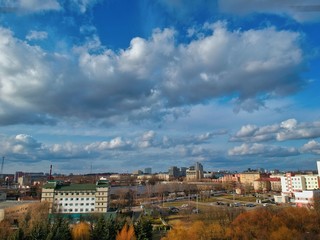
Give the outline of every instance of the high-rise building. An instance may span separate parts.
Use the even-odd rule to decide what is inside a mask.
[[[198,162],[194,165],[196,166],[191,166],[190,168],[186,170],[186,179],[189,180],[199,180],[203,178],[203,167],[201,163]]]
[[[152,168],[145,168],[144,173],[147,174],[152,174]]]
[[[180,176],[180,172],[178,167],[176,166],[171,166],[168,171],[170,177],[178,178]]]

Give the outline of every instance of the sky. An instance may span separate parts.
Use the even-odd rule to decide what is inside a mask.
[[[0,0],[0,155],[5,157],[3,173],[12,173],[16,171],[35,172],[48,172],[51,164],[55,173],[74,174],[106,172],[116,172],[129,173],[136,170],[151,167],[154,172],[165,171],[171,166],[188,167],[200,161],[206,171],[260,169],[290,171],[316,169],[316,161],[320,159],[320,1],[313,0],[134,0]]]

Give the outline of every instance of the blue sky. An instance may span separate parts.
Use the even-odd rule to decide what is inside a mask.
[[[288,170],[315,169],[320,153],[320,108],[319,104],[320,74],[320,3],[316,0],[209,0],[188,1],[172,0],[0,0],[0,154],[5,157],[4,172],[11,173],[18,171],[47,171],[52,163],[54,172],[67,173],[89,173],[91,168],[95,172],[125,172],[152,167],[154,171],[165,171],[170,166],[190,166],[199,160],[206,170],[244,170],[248,168],[258,168]]]

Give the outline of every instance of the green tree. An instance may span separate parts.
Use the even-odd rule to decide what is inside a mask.
[[[135,225],[135,231],[136,239],[139,240],[147,240],[152,239],[152,225],[150,220],[146,218],[141,218]]]
[[[93,240],[106,240],[110,239],[109,236],[109,230],[107,226],[107,223],[103,215],[101,215],[97,222],[92,231],[91,238]]]
[[[69,222],[65,219],[61,218],[63,217],[58,216],[54,221],[51,227],[48,235],[46,239],[47,240],[72,240],[71,233],[69,226]]]

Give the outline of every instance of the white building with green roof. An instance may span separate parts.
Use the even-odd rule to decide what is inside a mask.
[[[109,205],[110,193],[110,183],[106,180],[100,180],[95,184],[73,184],[67,183],[60,181],[50,180],[42,187],[41,202],[47,201],[50,205],[49,213],[77,214],[88,213],[106,213],[108,209]]]

